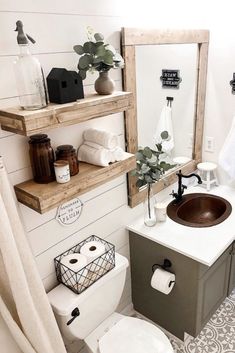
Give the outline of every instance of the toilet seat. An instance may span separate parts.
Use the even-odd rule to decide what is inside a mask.
[[[119,321],[99,340],[99,347],[100,353],[145,353],[145,352],[152,353],[173,353],[173,349],[168,339],[162,331],[152,324],[140,319],[128,317],[125,317]]]

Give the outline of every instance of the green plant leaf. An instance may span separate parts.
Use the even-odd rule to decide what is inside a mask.
[[[137,153],[135,154],[137,161],[142,161],[144,158],[143,153],[141,151],[137,151]]]
[[[106,52],[103,58],[105,64],[108,65],[113,65],[113,53],[111,51],[107,50],[106,51]]]
[[[145,147],[143,151],[143,155],[150,159],[152,156],[152,152],[150,148],[149,147]]]
[[[83,46],[79,45],[75,45],[73,48],[76,53],[80,55],[84,54],[84,51]]]
[[[104,55],[105,57],[106,51],[105,46],[103,44],[99,46],[98,47],[96,51],[96,55],[99,57],[102,57],[103,60]]]
[[[79,70],[78,74],[79,74],[82,80],[84,80],[86,77],[86,70]]]
[[[141,170],[142,174],[146,174],[150,171],[150,167],[145,164],[144,163],[141,167]]]
[[[102,62],[102,58],[101,57],[97,57],[93,59],[93,64],[98,64]]]
[[[97,48],[102,45],[104,45],[104,42],[100,42],[102,41],[94,43],[96,47]]]
[[[154,181],[151,177],[151,176],[147,174],[146,173],[145,178],[146,183],[153,183]]]
[[[84,69],[88,70],[90,63],[91,65],[92,59],[90,55],[86,54],[87,55],[83,55],[79,60],[79,69],[85,70]]]
[[[104,36],[100,33],[96,33],[95,32],[94,37],[97,43],[98,42],[103,41],[104,40]]]
[[[161,137],[163,140],[167,140],[169,137],[168,131],[164,131],[162,132],[161,133]]]
[[[94,42],[88,41],[90,42],[85,42],[83,46],[84,52],[84,53],[95,54],[96,52],[96,46]]]
[[[139,188],[145,185],[146,184],[144,180],[142,180],[138,179],[136,182],[136,186]]]
[[[112,45],[108,44],[105,45],[106,50],[107,50],[111,51],[114,56],[116,56],[116,54],[117,54],[115,49]]]

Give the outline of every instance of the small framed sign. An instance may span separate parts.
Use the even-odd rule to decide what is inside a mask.
[[[170,88],[179,89],[179,85],[182,80],[182,78],[180,78],[180,70],[170,70],[162,69],[162,75],[160,78],[160,79],[162,82],[162,88]]]
[[[57,210],[56,219],[61,225],[67,226],[72,224],[77,221],[81,214],[83,205],[80,199],[79,198],[75,198],[65,203],[60,205]]]

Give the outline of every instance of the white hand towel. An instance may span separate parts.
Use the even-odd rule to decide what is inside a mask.
[[[172,122],[172,111],[170,107],[166,106],[164,106],[161,113],[160,118],[157,125],[156,131],[154,135],[154,144],[162,142],[162,151],[168,153],[174,148],[174,146],[173,127]],[[162,131],[167,131],[169,135],[169,140],[164,140],[162,141],[161,135]]]
[[[110,162],[120,161],[124,159],[125,155],[125,153],[121,147],[117,147],[114,149],[110,150],[110,151],[112,155],[112,161]]]
[[[218,161],[220,166],[225,170],[232,179],[235,179],[235,118],[234,116],[230,130],[226,138],[223,146],[220,152]]]
[[[117,146],[116,148],[112,149],[106,149],[106,150],[110,152],[111,158],[110,162],[114,162],[123,160],[125,156],[125,152],[124,151],[121,147]],[[84,141],[84,145],[86,145],[99,150],[100,149],[104,149],[102,146],[96,143],[88,141]]]
[[[103,146],[96,143],[85,140],[84,140],[83,144],[91,147],[97,149],[103,149],[104,147]]]
[[[92,129],[85,130],[83,134],[83,136],[84,140],[88,141],[93,142],[102,146],[108,149],[112,149],[118,146],[118,135],[108,132],[104,130],[100,130],[94,129],[90,128]]]
[[[112,159],[112,155],[111,155],[110,151],[104,148],[97,149],[93,147],[84,144],[79,147],[78,152],[78,160],[81,161],[92,164],[100,166],[108,166]]]

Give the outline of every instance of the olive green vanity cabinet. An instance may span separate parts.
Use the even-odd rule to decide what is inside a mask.
[[[231,260],[230,273],[229,288],[228,295],[230,294],[235,287],[235,243],[234,241],[233,246],[231,252]]]
[[[195,337],[201,330],[221,303],[229,293],[235,284],[235,257],[232,256],[233,250],[233,244],[228,248],[211,267],[202,264],[190,258],[137,234],[130,232],[130,249],[132,288],[132,298],[135,310],[150,319],[176,336],[183,340],[185,332]],[[173,266],[168,270],[176,274],[176,282],[174,287],[170,294],[166,295],[152,288],[150,284],[152,275],[152,264],[163,264],[164,259],[169,259]]]

